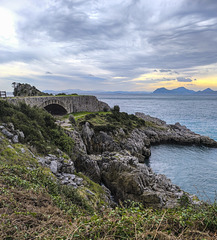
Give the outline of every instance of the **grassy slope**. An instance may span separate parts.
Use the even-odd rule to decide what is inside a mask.
[[[84,189],[78,191],[72,188],[61,186],[55,181],[53,176],[48,169],[42,168],[32,156],[26,145],[20,144],[13,144],[11,149],[9,141],[4,138],[0,144],[0,239],[74,239],[183,239],[216,239],[217,223],[217,204],[210,205],[206,204],[196,207],[188,205],[183,198],[183,206],[177,209],[163,210],[144,209],[142,206],[135,203],[130,203],[128,207],[121,206],[115,209],[103,208],[103,202],[99,203],[102,199],[100,198],[101,190],[100,186],[85,178],[86,183]],[[95,193],[96,197],[87,195],[85,190],[88,189]],[[0,134],[1,139],[4,136]]]

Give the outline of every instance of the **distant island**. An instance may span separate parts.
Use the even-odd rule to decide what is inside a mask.
[[[184,87],[180,87],[175,89],[169,90],[165,88],[159,88],[154,91],[153,94],[170,95],[217,95],[217,91],[211,90],[213,89],[208,88],[202,91],[198,91],[190,90]]]

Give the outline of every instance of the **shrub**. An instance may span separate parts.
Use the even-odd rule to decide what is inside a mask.
[[[120,112],[120,108],[119,105],[115,105],[112,110],[112,112]]]
[[[92,114],[85,115],[85,120],[89,120],[97,116],[95,115],[97,114],[92,113]]]
[[[69,116],[69,121],[72,123],[70,124],[76,125],[76,121],[73,115],[71,113]]]
[[[104,112],[108,112],[109,111],[108,107],[105,106],[103,109]]]

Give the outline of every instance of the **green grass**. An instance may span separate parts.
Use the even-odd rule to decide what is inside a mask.
[[[107,115],[112,113],[110,112],[79,112],[75,113],[72,113],[72,114],[74,117],[76,121],[80,119],[83,119],[84,121],[85,116],[88,115],[92,114]]]

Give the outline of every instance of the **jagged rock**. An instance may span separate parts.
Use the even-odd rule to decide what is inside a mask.
[[[83,155],[81,154],[75,159],[74,163],[75,167],[78,172],[81,172],[88,176],[90,179],[98,183],[102,182],[101,181],[100,170],[98,165],[96,161],[90,158],[91,157],[87,155]]]
[[[86,146],[89,146],[91,142],[92,137],[94,134],[94,130],[90,128],[90,124],[87,122],[86,122],[83,127],[82,130],[81,134],[84,142]]]
[[[50,168],[51,170],[55,175],[58,171],[58,165],[57,161],[51,161]]]
[[[151,153],[150,148],[152,144],[168,143],[205,145],[208,146],[217,147],[217,143],[213,140],[207,137],[203,137],[191,131],[178,123],[171,125],[167,125],[164,121],[148,116],[143,120],[151,122],[153,124],[148,124],[142,128],[133,130],[126,134],[122,128],[112,132],[95,131],[92,125],[87,122],[80,129],[65,131],[75,142],[73,154],[73,162],[51,154],[37,160],[44,166],[49,167],[62,184],[70,185],[76,188],[83,184],[83,179],[78,177],[74,173],[76,167],[76,172],[81,172],[97,183],[104,184],[109,196],[107,200],[111,203],[113,202],[112,195],[116,201],[121,201],[130,200],[142,202],[145,206],[160,207],[173,207],[177,205],[179,200],[183,194],[182,190],[163,175],[154,173],[150,168],[143,164],[144,160],[149,157]],[[16,130],[9,132],[6,126],[2,125],[1,131],[5,130],[11,134],[12,138],[16,135],[20,136]],[[144,117],[141,114],[139,116]]]
[[[50,168],[52,172],[56,175],[60,173],[63,174],[63,173],[70,174],[74,173],[75,169],[74,164],[71,160],[64,160],[64,158],[55,156],[56,155],[49,154],[48,156],[44,157],[38,157],[38,162],[45,166]]]
[[[16,132],[17,132],[19,138],[24,139],[25,137],[24,133],[21,131],[17,130]]]
[[[12,139],[12,142],[15,143],[19,143],[19,140],[18,135],[14,135]]]
[[[209,137],[201,136],[200,139],[201,144],[209,147],[217,147],[217,142],[210,138]]]
[[[141,118],[146,121],[153,122],[151,123],[156,125],[156,126],[145,128],[147,129],[142,129],[141,132],[145,133],[150,141],[151,144],[170,143],[172,143],[184,145],[202,145],[210,147],[217,147],[217,142],[210,138],[205,136],[202,136],[193,132],[187,128],[188,127],[182,125],[179,123],[171,124],[169,125],[165,122],[159,119],[151,117],[142,113],[136,113],[136,116]]]
[[[13,134],[6,129],[4,128],[3,127],[2,132],[7,138],[12,139],[13,138]]]
[[[86,146],[82,138],[80,133],[79,132],[75,130],[70,130],[72,131],[65,130],[65,133],[73,139],[75,143],[74,148],[73,154],[76,158],[76,154],[78,154],[82,153],[86,154],[87,152]]]
[[[155,123],[157,125],[161,126],[165,126],[166,124],[166,122],[158,118],[152,117],[149,115],[145,115],[144,113],[136,112],[135,115],[140,118],[146,121]]]
[[[133,130],[128,138],[122,140],[121,145],[122,149],[124,149],[129,150],[131,154],[137,157],[138,157],[139,161],[142,163],[148,158],[150,157],[151,153],[150,149],[147,148],[150,146],[150,142],[146,134],[143,132],[137,129],[136,129],[134,130]]]
[[[75,178],[74,182],[79,186],[82,184],[83,180],[82,178],[77,178],[79,177]]]
[[[145,206],[160,207],[167,207],[169,202],[173,207],[176,206],[181,195],[180,192],[182,192],[178,186],[172,184],[170,180],[163,175],[157,175],[153,173],[151,169],[144,165],[139,164],[138,158],[131,156],[127,155],[123,155],[119,153],[108,153],[102,154],[101,159],[102,160],[98,160],[99,165],[101,173],[102,181],[111,191],[117,201],[131,200],[136,201],[142,202]]]

